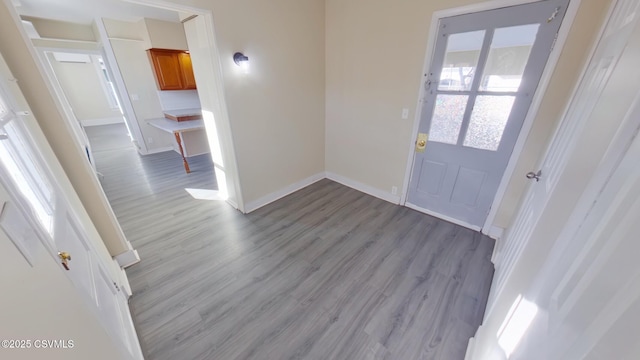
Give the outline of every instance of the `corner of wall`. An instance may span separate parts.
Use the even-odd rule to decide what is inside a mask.
[[[398,205],[400,204],[400,195],[394,195],[389,192],[384,191],[371,186],[346,177],[341,175],[336,174],[331,172],[327,172],[326,177],[331,180],[352,188],[367,194],[389,202]]]

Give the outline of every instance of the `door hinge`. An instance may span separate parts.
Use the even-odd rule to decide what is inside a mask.
[[[427,74],[429,75],[425,74],[426,79],[424,85],[424,87],[425,91],[429,92],[431,90],[432,80],[433,73],[432,73]]]
[[[547,23],[549,23],[553,21],[557,16],[561,8],[562,7],[558,7],[560,6],[556,7],[550,17],[547,19]]]
[[[113,284],[118,292],[120,292],[120,289],[116,282],[113,282]]]
[[[557,31],[556,33],[553,40],[550,50],[551,53],[554,49],[558,38],[558,34],[559,34]]]

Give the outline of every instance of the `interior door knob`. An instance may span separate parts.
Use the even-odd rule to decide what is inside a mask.
[[[532,172],[528,172],[526,175],[527,178],[530,179],[535,179],[537,183],[539,181],[542,173],[540,169],[537,173]]]
[[[69,270],[69,266],[68,262],[71,261],[71,257],[69,253],[62,251],[64,252],[58,252],[58,255],[64,268],[67,270]]]

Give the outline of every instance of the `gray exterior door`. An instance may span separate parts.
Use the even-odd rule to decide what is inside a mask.
[[[426,82],[419,131],[427,136],[425,152],[416,152],[407,200],[407,205],[478,230],[484,223],[525,118],[554,42],[569,0],[549,0],[539,2],[441,19],[430,70]]]

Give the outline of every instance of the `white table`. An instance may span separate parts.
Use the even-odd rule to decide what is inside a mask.
[[[178,145],[186,173],[190,173],[190,168],[184,153],[182,137],[181,134],[185,132],[201,130],[205,129],[204,123],[202,119],[196,120],[181,121],[181,122],[176,121],[165,118],[158,118],[154,119],[147,120],[148,124],[159,129],[173,134]]]

